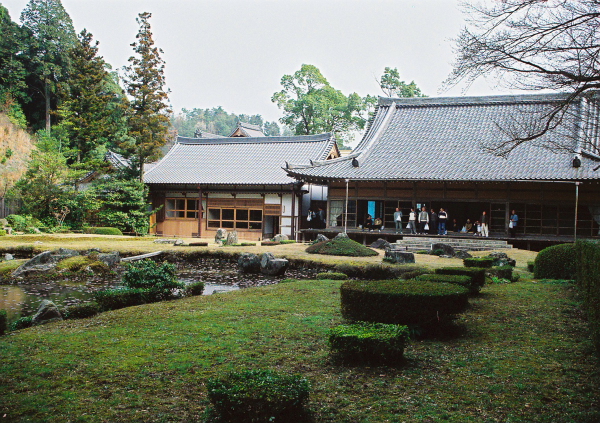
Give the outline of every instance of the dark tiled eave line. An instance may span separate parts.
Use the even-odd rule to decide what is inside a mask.
[[[201,145],[208,144],[213,145],[236,144],[254,144],[258,143],[263,144],[286,143],[320,142],[331,140],[334,137],[329,133],[322,134],[290,137],[240,137],[218,138],[211,139],[207,138],[194,138],[178,137],[177,143],[184,145]]]

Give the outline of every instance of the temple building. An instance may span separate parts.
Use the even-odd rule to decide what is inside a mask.
[[[515,210],[520,218],[516,234],[597,236],[600,222],[600,188],[599,123],[600,109],[594,98],[584,97],[573,102],[561,119],[561,125],[549,129],[541,138],[516,145],[508,154],[500,155],[500,149],[509,145],[517,133],[528,135],[540,129],[546,115],[567,98],[565,94],[541,94],[537,95],[429,98],[381,98],[367,130],[359,145],[348,156],[310,163],[290,157],[287,173],[301,182],[328,186],[327,227],[357,228],[364,223],[366,216],[381,217],[386,228],[394,227],[393,214],[397,207],[403,211],[405,226],[410,208],[447,209],[450,223],[455,219],[461,227],[469,219],[473,222],[479,219],[484,210],[491,219],[489,232],[503,234],[507,232],[511,210]]]
[[[285,173],[286,163],[292,160],[308,163],[315,161],[321,162],[340,156],[334,137],[330,133],[316,135],[284,137],[246,136],[254,129],[239,125],[231,137],[209,138],[188,138],[180,137],[164,157],[144,173],[144,182],[149,186],[153,208],[160,209],[153,217],[153,233],[166,236],[201,237],[214,236],[218,228],[236,230],[240,239],[261,240],[281,233],[294,237],[301,224],[300,216],[306,213],[311,200],[326,200],[326,189],[317,186],[314,193],[310,185],[296,180]]]

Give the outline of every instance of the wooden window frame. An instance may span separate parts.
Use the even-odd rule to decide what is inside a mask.
[[[170,197],[165,199],[165,219],[172,220],[198,220],[198,210],[199,198],[186,198]],[[183,208],[178,203],[178,201],[183,201]],[[172,201],[174,207],[170,209],[170,201]],[[183,214],[183,216],[178,216],[179,213]],[[193,205],[191,209],[190,206],[191,202]]]
[[[262,232],[263,228],[263,220],[265,215],[262,208],[238,208],[222,206],[208,206],[206,217],[206,221],[207,229],[214,230],[221,228],[232,230],[238,230],[254,232]],[[251,219],[252,212],[260,212],[260,220]],[[233,212],[233,218],[224,218],[224,210]],[[238,215],[238,214],[247,213],[247,217],[245,219],[238,216]],[[218,209],[218,219],[216,212]]]

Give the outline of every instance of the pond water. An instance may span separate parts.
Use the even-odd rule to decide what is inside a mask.
[[[42,300],[48,299],[60,306],[67,306],[90,301],[96,291],[114,288],[121,286],[120,275],[104,278],[95,277],[83,282],[74,280],[48,281],[24,281],[20,283],[11,285],[0,285],[0,309],[7,310],[9,323],[21,317],[30,315],[36,312]],[[244,288],[274,284],[285,278],[312,278],[318,271],[313,269],[301,270],[289,269],[284,277],[272,277],[261,275],[238,274],[236,263],[207,259],[194,265],[178,265],[178,279],[187,284],[202,280],[205,284],[204,295],[227,292]]]

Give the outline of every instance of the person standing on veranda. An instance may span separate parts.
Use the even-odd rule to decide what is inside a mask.
[[[486,211],[483,211],[480,219],[481,229],[481,236],[485,237],[489,237],[489,225],[488,227],[489,222],[489,218],[487,215]]]
[[[395,228],[395,232],[398,233],[402,234],[403,232],[402,223],[402,219],[403,215],[401,210],[397,207],[394,216]]]
[[[519,219],[517,214],[515,210],[512,210],[510,217],[510,221],[509,226],[510,237],[515,238],[516,236],[516,232],[517,224]]]
[[[416,223],[417,215],[414,208],[411,208],[411,210],[409,214],[408,228],[409,228],[411,234],[413,234],[413,235],[417,233],[416,228]]]
[[[420,234],[424,234],[428,231],[425,229],[428,224],[429,220],[429,214],[426,209],[427,208],[423,206],[418,216],[419,228],[419,232]]]

